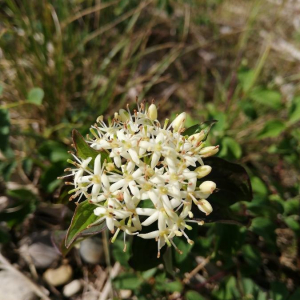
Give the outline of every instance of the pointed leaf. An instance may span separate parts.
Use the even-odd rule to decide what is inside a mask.
[[[172,248],[168,248],[164,254],[163,257],[163,264],[164,262],[165,271],[173,277],[175,276],[173,262]]]
[[[113,279],[113,285],[115,289],[122,290],[126,289],[129,290],[134,290],[138,289],[143,282],[144,281],[140,278],[136,276],[138,275],[128,273],[124,273],[124,274],[119,275]]]
[[[68,252],[72,249],[72,247],[75,243],[69,246],[69,248],[66,248],[65,243],[65,239],[67,232],[67,230],[54,230],[51,235],[51,239],[52,243],[57,250],[59,252],[64,256],[66,256]]]
[[[102,151],[98,151],[90,147],[87,143],[83,137],[78,131],[74,129],[72,132],[72,136],[73,142],[75,146],[77,154],[77,156],[81,158],[82,159],[87,159],[88,157],[92,157],[92,163],[99,153],[100,155],[101,153],[101,161],[103,162],[106,157],[107,159],[107,153]]]
[[[196,205],[193,205],[192,210],[194,216],[193,219],[198,221],[202,220],[206,223],[212,223],[217,222],[215,223],[233,224],[241,226],[245,226],[249,227],[251,224],[249,218],[245,216],[241,216],[236,213],[229,208],[223,208],[213,203],[213,202],[210,198],[208,199],[211,204],[213,208],[213,212],[207,216],[202,212],[200,211]]]
[[[281,120],[278,120],[274,119],[267,122],[264,127],[258,135],[258,137],[259,139],[276,137],[278,136],[285,130],[286,126]]]
[[[282,97],[280,93],[276,91],[272,90],[265,89],[261,87],[255,89],[250,93],[249,97],[258,103],[270,107],[274,109],[279,109],[281,106],[281,99]]]
[[[249,222],[247,217],[238,215],[229,207],[239,201],[252,201],[252,190],[249,177],[245,169],[241,166],[216,157],[205,158],[204,163],[212,167],[212,172],[203,179],[215,182],[217,186],[217,191],[210,195],[208,199],[213,208],[213,212],[207,216],[203,213],[194,205],[192,211],[196,220],[203,220],[206,222],[218,222],[248,225]]]
[[[237,164],[229,162],[223,159],[216,157],[210,157],[204,159],[204,163],[211,166],[212,170],[210,174],[203,179],[210,180],[216,183],[218,191],[210,196],[209,199],[214,199],[214,203],[215,202],[223,206],[228,207],[233,204],[240,201],[251,201],[253,196],[251,184],[249,176],[246,170],[241,166]]]
[[[218,121],[216,120],[209,120],[211,121],[206,121],[200,124],[197,124],[192,126],[188,128],[184,131],[184,135],[186,135],[190,136],[194,134],[199,133],[204,130],[205,136],[203,140],[204,141],[206,140],[208,135],[210,131],[212,126]]]
[[[157,242],[153,239],[144,239],[137,236],[133,236],[132,247],[131,245],[132,250],[132,254],[129,260],[129,265],[134,269],[140,271],[145,271],[153,268],[157,266],[163,262],[162,258],[166,250],[166,245],[160,251],[160,258],[157,258]],[[147,233],[152,231],[157,230],[157,224],[153,224],[149,226],[144,226],[140,233]]]
[[[65,257],[73,247],[76,244],[86,238],[90,236],[92,236],[99,233],[104,229],[106,228],[106,225],[103,229],[103,224],[100,225],[92,227],[82,231],[78,235],[70,244],[67,249],[66,244],[66,242],[67,230],[55,230],[51,235],[51,239],[53,244],[58,251]]]
[[[94,210],[97,206],[88,202],[88,199],[78,204],[78,205],[75,211],[69,228],[66,236],[65,245],[68,249],[77,237],[84,235],[91,235],[96,234],[102,231],[106,228],[106,222],[101,222],[103,223],[87,228],[100,218],[94,214]]]

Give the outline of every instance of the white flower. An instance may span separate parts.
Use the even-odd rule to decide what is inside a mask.
[[[181,112],[169,126],[167,119],[162,127],[157,119],[157,107],[152,103],[146,112],[143,102],[133,114],[127,109],[114,114],[112,121],[108,125],[104,122],[102,116],[97,119],[97,123],[91,127],[92,138],[87,141],[92,148],[102,152],[94,159],[92,168],[92,158],[81,160],[75,156],[75,161],[71,162],[76,168],[68,170],[74,178],[73,183],[68,182],[74,186],[72,198],[85,196],[92,203],[97,206],[93,213],[100,218],[92,225],[100,223],[105,221],[108,228],[114,234],[112,241],[113,243],[120,231],[124,231],[124,242],[127,234],[132,235],[136,234],[141,238],[157,240],[159,257],[160,250],[164,245],[173,246],[179,251],[173,241],[174,236],[184,236],[191,245],[193,243],[184,230],[190,229],[189,222],[199,223],[193,219],[192,209],[197,206],[200,211],[207,215],[212,212],[212,207],[207,199],[216,188],[216,184],[211,181],[205,181],[199,185],[197,180],[206,176],[211,172],[212,168],[204,163],[202,159],[218,152],[218,146],[204,146],[203,140],[205,136],[203,131],[188,137],[184,135],[184,126],[187,115]],[[151,225],[157,227],[152,231],[143,233],[143,228]]]

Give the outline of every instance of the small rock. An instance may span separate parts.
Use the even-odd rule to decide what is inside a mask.
[[[36,268],[48,268],[61,256],[58,252],[54,247],[51,238],[51,232],[44,230],[46,231],[34,232],[30,236],[26,236],[20,241],[19,246],[20,253],[26,261],[32,262]]]
[[[80,291],[82,287],[81,281],[79,280],[74,280],[64,286],[63,291],[63,295],[66,297],[70,297],[74,295]]]
[[[102,240],[99,238],[87,238],[80,243],[80,249],[79,251],[82,258],[85,262],[92,264],[96,264],[100,263],[103,259],[103,251]]]
[[[4,196],[1,196],[0,199],[0,212],[4,211],[4,209],[8,206],[9,202],[9,201],[8,197]]]
[[[132,292],[131,290],[127,290],[123,289],[125,290],[120,290],[119,293],[121,299],[126,299],[130,298],[131,294],[132,296]]]
[[[55,286],[59,286],[67,283],[72,277],[73,272],[71,266],[69,265],[63,265],[56,269],[48,269],[43,275],[44,280],[49,284]]]
[[[36,299],[36,295],[35,294],[26,280],[20,276],[16,274],[6,270],[0,272],[0,300],[31,300]]]
[[[35,266],[39,268],[46,268],[50,266],[59,256],[59,255],[55,249],[55,248],[42,243],[35,243],[31,245],[28,248],[29,255],[30,255]]]

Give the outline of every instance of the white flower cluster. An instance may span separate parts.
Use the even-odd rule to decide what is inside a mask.
[[[196,205],[206,216],[212,212],[212,207],[206,199],[216,188],[216,184],[211,181],[205,181],[197,185],[197,180],[206,176],[211,172],[211,167],[204,164],[202,159],[218,152],[218,146],[211,146],[205,147],[203,140],[206,134],[202,131],[191,136],[184,136],[186,113],[182,113],[168,126],[169,119],[162,126],[157,119],[157,107],[152,103],[147,110],[142,103],[132,115],[129,111],[120,109],[119,113],[115,113],[113,120],[107,125],[103,120],[102,116],[97,119],[97,123],[91,129],[94,137],[88,141],[90,147],[102,153],[95,158],[93,168],[91,168],[92,158],[81,160],[74,155],[76,161],[73,162],[75,169],[69,169],[74,177],[74,193],[73,198],[85,196],[92,203],[98,206],[93,212],[100,218],[94,224],[105,221],[108,228],[114,235],[111,242],[115,240],[120,230],[124,231],[124,241],[126,234],[137,235],[141,238],[148,239],[155,239],[158,243],[158,258],[160,254],[160,250],[164,245],[173,246],[179,251],[173,241],[173,237],[184,235],[189,243],[193,243],[185,233],[185,229],[192,229],[187,223],[192,222],[202,223],[193,220],[192,206]],[[143,226],[148,226],[157,222],[156,230],[147,233],[140,233]]]

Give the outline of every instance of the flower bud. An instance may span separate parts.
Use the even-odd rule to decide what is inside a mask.
[[[156,105],[152,103],[149,107],[148,110],[148,115],[151,120],[153,120],[153,121],[157,119],[157,110]]]
[[[211,156],[215,154],[219,151],[219,146],[209,146],[207,147],[206,147],[201,150],[200,150],[199,154],[203,157],[207,157]]]
[[[106,170],[110,172],[113,172],[111,171],[115,170],[115,166],[114,163],[107,163],[106,166]]]
[[[199,133],[198,133],[191,135],[188,139],[193,145],[197,145],[198,144],[204,139],[205,135],[204,131],[203,130]]]
[[[205,194],[212,194],[213,192],[216,188],[216,183],[215,183],[212,181],[207,181],[203,182],[199,187],[200,191],[201,192]]]
[[[211,205],[207,200],[203,199],[199,201],[197,207],[198,205],[199,210],[203,212],[207,215],[209,215],[213,210],[212,206]]]
[[[176,131],[177,131],[183,127],[184,127],[184,126],[186,119],[187,116],[185,112],[182,113],[176,117],[174,121],[172,122],[172,126],[175,132]]]
[[[212,167],[208,165],[204,165],[202,166],[201,166],[195,169],[196,174],[197,172],[197,177],[200,178],[202,178],[206,176],[211,172],[212,168]]]
[[[99,123],[103,122],[103,115],[99,116],[97,116],[99,117],[95,120]]]
[[[98,216],[105,214],[106,210],[104,207],[96,207],[98,208],[94,209],[94,213],[97,217]]]
[[[130,118],[129,119],[129,114],[126,110],[122,109],[120,109],[119,112],[119,119],[123,122],[125,122],[129,120]]]

